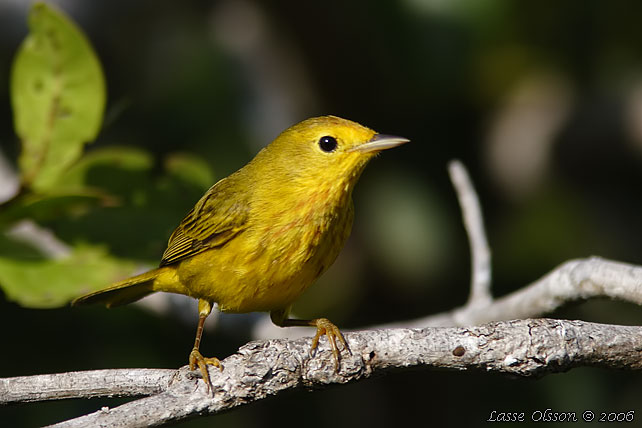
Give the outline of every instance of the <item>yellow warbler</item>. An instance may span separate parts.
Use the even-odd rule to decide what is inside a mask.
[[[379,134],[354,122],[332,116],[325,116],[306,120],[286,130],[244,167],[213,185],[196,204],[172,234],[158,268],[115,284],[105,289],[77,298],[72,305],[99,303],[111,307],[132,302],[154,292],[160,291],[184,294],[198,299],[199,320],[194,347],[188,359],[192,371],[198,366],[209,388],[208,364],[223,368],[217,358],[203,358],[199,349],[204,322],[216,302],[222,312],[270,311],[272,321],[279,326],[312,326],[318,329],[311,348],[315,349],[321,336],[327,335],[338,370],[339,358],[338,340],[348,352],[348,347],[338,328],[325,318],[302,320],[288,318],[290,306],[335,260],[349,235],[353,220],[352,190],[367,163],[377,152],[406,143],[407,139]]]

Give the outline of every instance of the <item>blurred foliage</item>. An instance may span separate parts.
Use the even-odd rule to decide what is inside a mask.
[[[469,168],[480,195],[493,255],[493,291],[497,296],[516,290],[570,258],[595,255],[642,264],[642,199],[637,197],[642,181],[642,49],[641,2],[468,0],[335,1],[307,2],[120,0],[99,1],[61,0],[55,2],[81,26],[99,56],[110,91],[102,130],[81,155],[80,147],[95,137],[84,137],[71,160],[43,188],[23,187],[18,196],[0,206],[0,257],[13,263],[5,272],[35,278],[33,288],[18,291],[30,305],[37,294],[43,306],[96,286],[97,275],[127,275],[133,268],[157,263],[171,231],[208,186],[242,166],[281,130],[306,117],[323,114],[342,115],[382,132],[407,136],[413,143],[381,155],[368,166],[354,192],[356,211],[353,235],[339,259],[295,307],[296,314],[329,317],[342,326],[355,328],[452,309],[466,301],[470,260],[457,202],[446,174],[446,162],[458,156]],[[216,417],[217,425],[267,427],[302,421],[311,426],[366,424],[374,427],[427,420],[438,426],[480,425],[493,409],[530,412],[549,407],[561,411],[640,410],[639,374],[583,369],[534,381],[509,379],[481,373],[419,372],[392,376],[311,394],[292,393]],[[184,363],[192,343],[194,325],[176,322],[196,314],[152,313],[133,306],[111,311],[97,308],[34,310],[15,305],[16,293],[6,291],[0,307],[3,376],[106,367],[176,367]],[[16,50],[27,35],[28,2],[0,0],[0,82],[10,82]],[[0,418],[14,426],[39,426],[116,403],[107,400],[36,404],[0,410]],[[569,306],[550,316],[642,325],[641,308],[619,302],[591,301]],[[12,168],[21,171],[22,136],[13,132],[9,85],[0,85],[0,149]],[[224,358],[248,339],[247,331],[231,320],[203,341],[203,352]],[[49,233],[67,249],[67,261],[12,230],[28,220]],[[476,394],[461,413],[462,390]],[[188,421],[184,426],[210,426],[212,419]],[[92,274],[80,274],[97,260],[103,260]],[[85,255],[76,273],[70,263]],[[0,176],[0,189],[9,181]]]
[[[23,184],[36,190],[43,191],[55,186],[56,177],[80,157],[84,143],[93,140],[99,131],[105,103],[105,89],[104,78],[98,59],[81,31],[63,15],[43,3],[35,3],[29,14],[29,34],[18,51],[14,60],[11,76],[11,96],[16,134],[20,137],[22,148],[19,162]]]
[[[20,47],[14,59],[10,84],[15,130],[21,142],[21,153],[19,159],[22,191],[6,204],[1,217],[5,222],[0,225],[0,230],[7,230],[13,221],[21,218],[40,219],[65,215],[87,198],[96,197],[101,193],[86,189],[76,173],[74,187],[66,188],[60,177],[66,173],[73,179],[74,175],[65,171],[80,158],[84,144],[96,137],[100,128],[105,101],[104,77],[99,63],[91,47],[80,30],[61,13],[42,3],[35,3],[29,13],[29,34]],[[50,307],[64,305],[82,290],[90,290],[103,284],[108,277],[114,280],[121,276],[126,265],[110,257],[105,250],[80,244],[70,250],[60,245],[57,254],[28,255],[14,251],[10,242],[0,248],[0,285],[8,297],[26,307]],[[8,233],[4,240],[11,241],[12,235]]]
[[[0,256],[0,280],[7,298],[20,303],[23,307],[34,307],[38,308],[57,307],[67,304],[70,300],[78,296],[83,290],[79,285],[83,286],[85,292],[102,287],[110,280],[114,282],[133,270],[132,266],[110,257],[104,249],[84,245],[77,245],[72,252],[60,259],[52,259],[35,257],[30,259],[5,256]]]
[[[0,248],[0,285],[7,298],[27,307],[42,308],[62,306],[78,295],[100,288],[134,272],[134,262],[110,256],[108,247],[134,259],[139,253],[128,248],[151,246],[151,260],[164,243],[155,237],[165,236],[172,222],[152,213],[164,206],[167,198],[179,199],[185,187],[197,189],[195,195],[211,185],[214,177],[208,165],[192,154],[169,154],[165,163],[166,177],[150,191],[149,183],[153,159],[147,151],[130,147],[104,147],[82,156],[83,145],[95,138],[100,128],[105,101],[105,84],[100,64],[82,32],[63,14],[43,3],[35,3],[29,14],[29,34],[17,52],[12,68],[11,95],[16,132],[21,142],[21,152],[18,163],[21,171],[21,191],[5,204],[0,215],[0,230],[8,231]],[[38,247],[37,237],[28,239],[10,230],[18,221],[27,219],[49,227],[65,242],[73,245],[68,249],[62,244],[53,255]],[[131,227],[138,225],[135,229],[144,237],[138,242],[130,237]],[[28,247],[30,251],[16,251],[15,246]]]

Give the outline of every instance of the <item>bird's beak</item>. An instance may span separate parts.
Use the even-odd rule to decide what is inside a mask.
[[[354,147],[351,151],[357,151],[361,153],[365,153],[376,152],[399,146],[400,145],[411,141],[405,138],[396,136],[381,134],[376,134],[373,138],[366,142],[358,146]]]

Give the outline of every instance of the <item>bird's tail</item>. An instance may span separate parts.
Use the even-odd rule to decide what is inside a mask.
[[[124,280],[116,283],[106,288],[77,298],[71,302],[72,306],[101,303],[108,307],[114,307],[133,302],[142,298],[156,291],[153,288],[154,280],[162,274],[167,267],[161,267]]]

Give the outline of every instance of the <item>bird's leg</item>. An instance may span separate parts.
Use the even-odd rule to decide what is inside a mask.
[[[337,326],[325,318],[320,318],[307,320],[293,319],[288,318],[289,309],[284,310],[279,310],[270,312],[271,319],[274,324],[280,327],[303,326],[317,327],[317,332],[313,339],[310,353],[312,354],[317,347],[321,336],[326,335],[328,339],[335,361],[335,369],[338,373],[339,368],[340,354],[337,341],[341,343],[344,349],[351,355],[351,351],[343,335]]]
[[[190,370],[195,370],[198,365],[204,381],[209,389],[211,389],[211,384],[207,364],[218,367],[221,371],[223,367],[218,358],[214,357],[210,358],[204,358],[199,350],[200,343],[205,320],[211,312],[212,308],[212,304],[208,301],[199,298],[198,304],[199,314],[199,319],[194,346],[189,356],[189,364]]]

